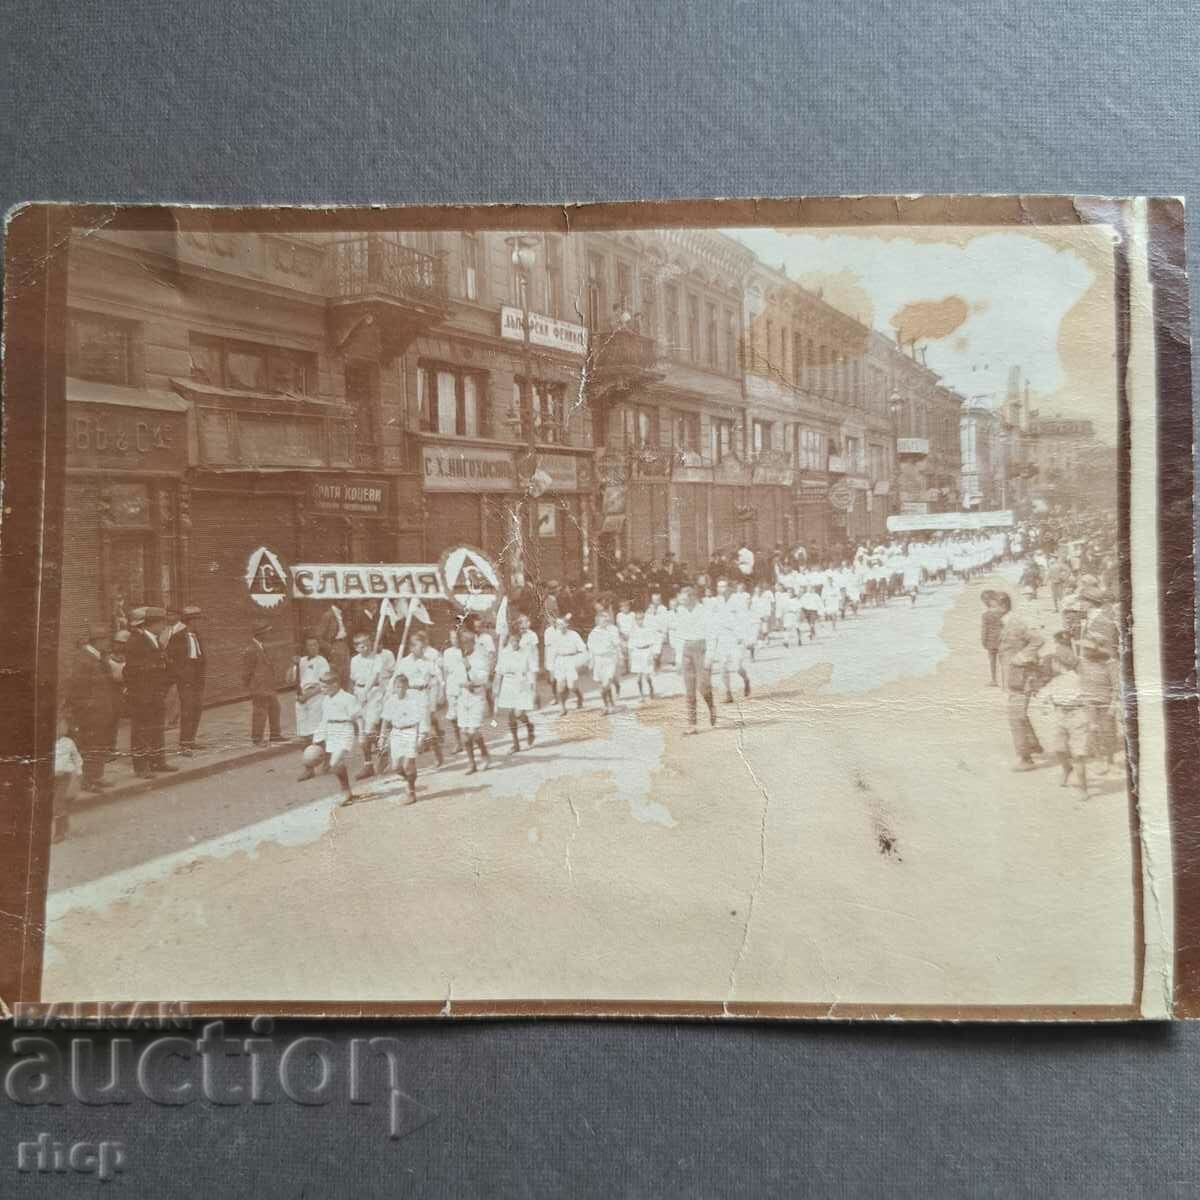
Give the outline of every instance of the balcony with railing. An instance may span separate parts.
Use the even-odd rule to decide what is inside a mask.
[[[369,233],[348,237],[333,243],[329,302],[334,338],[339,345],[347,347],[353,340],[355,352],[372,358],[389,359],[402,352],[412,340],[447,318],[449,298],[445,256],[421,252],[387,235]]]
[[[592,380],[602,394],[607,391],[619,393],[645,387],[663,378],[656,341],[641,331],[635,322],[592,328],[589,335],[589,355]]]

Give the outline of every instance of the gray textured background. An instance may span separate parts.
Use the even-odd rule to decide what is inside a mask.
[[[1200,25],[1189,3],[1038,2],[641,3],[306,0],[164,1],[0,0],[0,207],[27,199],[246,202],[525,201],[929,191],[1189,194],[1200,178]],[[64,1138],[122,1136],[131,1162],[114,1195],[230,1194],[301,1196],[422,1194],[564,1196],[885,1195],[1174,1196],[1196,1195],[1200,1028],[1142,1029],[739,1027],[675,1024],[499,1024],[387,1027],[405,1040],[403,1084],[429,1120],[397,1143],[382,1136],[382,1104],[206,1108],[18,1108],[0,1096],[0,1194],[47,1194],[52,1180],[15,1174],[16,1141],[44,1129]]]

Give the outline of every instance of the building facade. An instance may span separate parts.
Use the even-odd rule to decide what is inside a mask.
[[[601,493],[601,553],[610,565],[630,560],[663,562],[668,555],[693,570],[702,569],[713,554],[748,541],[773,543],[788,534],[785,470],[763,458],[757,476],[750,455],[752,434],[741,365],[744,278],[755,259],[739,242],[715,231],[682,229],[587,235],[580,239],[587,279],[587,311],[596,371],[586,390],[593,417]]]
[[[990,397],[979,396],[970,398],[964,403],[960,420],[961,454],[961,507],[966,510],[993,511],[1002,508],[1000,490],[997,486],[996,458],[998,449],[999,418],[990,403]]]
[[[895,343],[762,262],[740,242],[716,230],[678,229],[563,234],[490,230],[226,234],[198,220],[164,232],[94,231],[71,244],[66,357],[68,424],[62,651],[64,667],[87,621],[119,625],[138,604],[201,605],[207,617],[210,703],[241,696],[240,655],[255,618],[245,579],[252,554],[265,545],[284,562],[434,562],[454,544],[475,544],[498,561],[513,586],[598,580],[605,564],[673,559],[694,571],[733,549],[802,545],[821,557],[885,538],[887,514],[920,505],[926,512],[957,505],[960,464],[958,397]],[[323,614],[315,599],[282,608],[267,642],[281,677],[302,633]]]

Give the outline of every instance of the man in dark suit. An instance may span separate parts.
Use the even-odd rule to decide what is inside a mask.
[[[252,706],[251,739],[256,744],[264,744],[264,727],[269,724],[270,742],[284,741],[280,731],[280,707],[276,692],[276,683],[272,664],[261,639],[273,628],[268,621],[262,620],[254,625],[252,639],[243,654],[243,684],[250,695]]]
[[[206,660],[203,643],[197,627],[198,620],[202,615],[201,609],[193,604],[182,608],[182,626],[174,631],[167,644],[166,650],[171,676],[178,690],[180,708],[179,729],[179,746],[181,755],[191,757],[198,745],[196,737],[202,711],[206,672]]]
[[[159,640],[166,630],[166,611],[160,608],[146,607],[137,609],[131,614],[131,636],[128,644],[124,677],[131,718],[130,746],[134,773],[143,779],[158,773],[176,772],[179,768],[166,764],[164,747],[165,699],[168,681],[168,668],[164,651]]]
[[[85,792],[95,794],[108,787],[103,778],[113,712],[113,697],[110,675],[104,652],[108,637],[108,628],[100,623],[89,626],[88,637],[78,652],[68,686],[67,707],[70,719],[72,735],[82,758],[82,787]]]

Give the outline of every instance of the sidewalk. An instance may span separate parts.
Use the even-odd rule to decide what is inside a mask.
[[[101,794],[81,794],[74,803],[77,808],[96,806],[141,793],[151,792],[290,752],[299,754],[300,744],[295,738],[295,711],[291,690],[280,693],[280,734],[288,740],[263,746],[253,744],[250,739],[252,705],[249,699],[204,709],[197,737],[201,745],[191,757],[183,756],[178,747],[178,727],[166,729],[166,761],[180,770],[143,780],[133,774],[129,758],[129,724],[123,720],[118,733],[117,757],[106,765],[104,779],[110,786]]]

